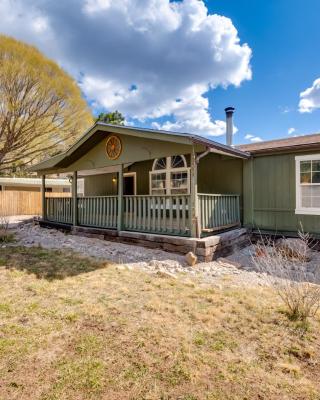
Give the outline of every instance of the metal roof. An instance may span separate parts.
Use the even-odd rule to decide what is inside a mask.
[[[98,121],[94,125],[71,146],[67,151],[46,160],[29,168],[30,171],[37,171],[54,169],[61,162],[65,160],[69,157],[79,148],[99,131],[104,130],[111,133],[113,132],[130,135],[148,134],[148,137],[156,136],[155,139],[172,141],[172,137],[176,138],[177,141],[187,141],[189,145],[196,144],[200,144],[216,152],[236,157],[245,158],[249,158],[250,154],[237,148],[225,145],[203,137],[198,135],[187,133],[167,131],[142,128],[131,126],[113,125]]]
[[[301,149],[312,147],[320,146],[320,134],[305,135],[287,138],[274,140],[266,141],[256,143],[241,145],[237,146],[237,148],[243,151],[247,151],[251,153],[268,152],[273,152],[286,150]]]
[[[28,178],[6,177],[0,177],[0,184],[21,185],[40,186],[42,182],[41,178]],[[71,185],[68,179],[60,179],[51,178],[47,179],[46,180],[46,186],[69,186]]]

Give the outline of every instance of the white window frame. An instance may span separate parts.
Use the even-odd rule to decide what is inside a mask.
[[[296,156],[295,158],[296,168],[296,205],[295,214],[308,215],[320,215],[320,208],[302,207],[301,200],[302,200],[301,195],[301,187],[302,185],[307,186],[312,186],[319,185],[320,187],[320,183],[318,184],[301,184],[300,179],[300,165],[301,161],[307,161],[320,160],[320,154],[312,154],[314,155]]]
[[[160,157],[154,160],[152,168],[152,171],[149,171],[149,191],[150,195],[153,195],[152,190],[152,175],[161,173],[165,173],[166,175],[165,184],[165,188],[166,194],[164,195],[158,194],[154,194],[160,196],[171,195],[171,191],[176,189],[171,187],[171,173],[182,172],[186,172],[187,174],[187,193],[186,191],[185,195],[189,195],[190,193],[190,169],[191,168],[187,167],[187,163],[186,159],[184,155],[178,155],[181,156],[184,162],[185,167],[173,168],[171,166],[171,158],[175,156],[164,157]],[[166,168],[164,169],[160,169],[156,170],[154,169],[157,161],[157,160],[161,158],[166,158]],[[174,192],[174,195],[181,195],[179,194],[175,194]]]

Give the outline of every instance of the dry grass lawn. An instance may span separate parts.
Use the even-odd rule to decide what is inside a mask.
[[[177,280],[147,275],[138,271],[119,270],[115,265],[106,265],[71,254],[34,248],[1,248],[0,256],[0,399],[38,400],[127,399],[197,400],[258,399],[320,399],[320,387],[319,320],[311,321],[309,328],[289,321],[270,289],[231,288],[227,279],[221,289],[205,287],[187,277]]]

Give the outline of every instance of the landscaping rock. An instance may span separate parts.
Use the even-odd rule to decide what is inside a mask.
[[[197,256],[192,252],[188,252],[185,257],[185,259],[188,265],[193,266],[197,263]]]
[[[177,279],[177,276],[172,273],[169,272],[164,270],[158,270],[156,274],[156,275],[160,277],[165,278]]]
[[[232,262],[232,258],[224,258],[225,262],[221,263],[214,261],[197,263],[196,268],[193,267],[197,261],[197,257],[191,252],[184,256],[164,251],[158,248],[149,249],[138,245],[127,244],[93,238],[84,237],[70,234],[66,234],[58,230],[42,228],[38,225],[28,224],[17,228],[15,232],[17,241],[7,246],[22,246],[31,247],[38,245],[46,249],[59,249],[65,251],[73,251],[86,256],[91,257],[116,264],[119,271],[131,270],[139,270],[151,274],[171,278],[179,277],[184,280],[192,276],[196,278],[201,282],[215,286],[220,284],[219,281],[227,276],[231,279],[223,280],[233,286],[254,286],[267,284],[265,279],[261,273],[254,270],[254,266],[250,266],[250,255],[252,251],[251,247],[242,249],[236,252],[237,258],[241,255],[241,260],[233,259],[236,263]],[[247,271],[236,262],[246,267]],[[187,262],[187,257],[190,263]]]

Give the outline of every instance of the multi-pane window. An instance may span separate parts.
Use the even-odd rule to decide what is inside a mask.
[[[162,195],[166,194],[166,173],[155,173],[151,174],[151,190],[152,194],[157,194]]]
[[[300,156],[296,157],[296,213],[301,214],[320,214],[320,155],[313,155],[311,156]]]
[[[190,190],[189,179],[189,167],[188,169],[185,157],[181,155],[176,156],[156,159],[153,164],[153,168],[150,174],[150,190],[151,194],[157,195],[184,194],[188,194]]]
[[[171,180],[170,178],[171,186],[171,194],[184,194],[188,192],[188,172],[186,171],[183,171],[179,172],[171,172]]]

